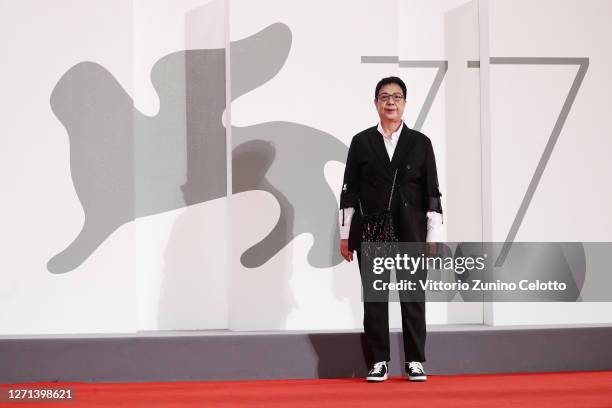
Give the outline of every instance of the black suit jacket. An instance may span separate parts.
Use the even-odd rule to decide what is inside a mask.
[[[367,129],[354,136],[350,145],[345,170],[340,202],[340,209],[351,207],[356,209],[351,224],[348,247],[352,250],[361,250],[361,230],[360,201],[364,214],[385,210],[388,205],[395,170],[398,169],[395,191],[393,195],[391,207],[397,234],[401,242],[425,242],[427,231],[427,211],[442,212],[436,165],[432,144],[429,138],[420,132],[410,129],[404,124],[391,161],[384,145],[383,137],[378,131],[376,126]]]

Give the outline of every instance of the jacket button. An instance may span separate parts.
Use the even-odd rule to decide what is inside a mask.
[[[407,164],[406,167],[407,170],[410,170],[411,169],[411,165],[409,164]]]
[[[404,201],[404,207],[407,207],[408,206],[406,201]]]

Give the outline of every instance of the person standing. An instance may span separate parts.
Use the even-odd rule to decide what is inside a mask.
[[[378,125],[364,130],[353,137],[349,148],[340,198],[340,252],[344,259],[351,262],[355,251],[364,285],[364,272],[361,267],[361,211],[365,214],[387,209],[391,195],[391,208],[396,234],[400,242],[440,242],[442,211],[435,158],[431,141],[427,136],[406,126],[402,119],[406,102],[406,86],[400,78],[391,76],[381,79],[375,87],[374,103],[380,120]],[[390,360],[388,302],[371,302],[364,298],[364,332],[373,363],[367,377],[368,382],[380,382],[388,379],[388,364]],[[425,354],[426,329],[424,296],[418,301],[400,301],[406,371],[411,381],[426,381],[427,377],[422,363],[426,361]],[[391,188],[395,177],[395,188]]]

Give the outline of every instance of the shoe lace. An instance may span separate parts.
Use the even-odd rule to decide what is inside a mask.
[[[372,374],[377,374],[382,372],[382,370],[386,363],[384,362],[378,362],[374,364],[374,366],[371,371]]]
[[[419,362],[409,362],[409,369],[417,373],[423,374],[424,372],[424,370],[421,363]]]

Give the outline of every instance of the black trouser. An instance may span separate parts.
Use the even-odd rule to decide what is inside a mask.
[[[405,361],[415,361],[422,362],[426,361],[425,354],[426,331],[425,310],[425,301],[406,301],[402,300],[400,303]],[[390,361],[389,328],[388,302],[384,301],[374,302],[368,302],[364,301],[364,331],[373,362]],[[362,285],[365,285],[364,274],[361,268],[361,253],[357,250],[357,257],[362,279]],[[419,299],[424,299],[424,295],[421,291]],[[388,283],[389,274],[385,276]]]

